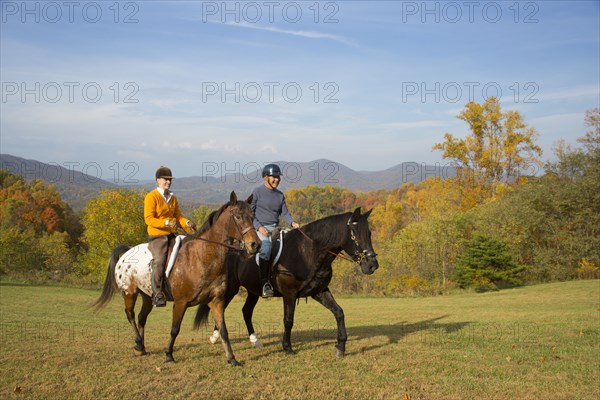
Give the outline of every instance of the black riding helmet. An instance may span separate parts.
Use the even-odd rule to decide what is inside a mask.
[[[281,177],[281,171],[278,165],[276,164],[268,164],[263,168],[262,175],[263,179],[266,176],[271,176],[279,178]]]

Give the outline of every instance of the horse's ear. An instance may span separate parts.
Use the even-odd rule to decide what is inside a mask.
[[[232,190],[230,197],[230,202],[232,205],[237,204],[237,197],[234,190],[233,192]]]
[[[247,198],[246,202],[249,204],[253,203],[252,202],[253,196],[252,194]]]
[[[369,217],[369,216],[373,210],[373,208],[372,208],[364,214],[363,215],[365,219]]]
[[[357,222],[361,214],[361,208],[359,207],[357,207],[352,214],[352,215],[350,218],[350,222]]]

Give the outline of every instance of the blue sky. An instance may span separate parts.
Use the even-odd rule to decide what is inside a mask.
[[[89,2],[3,1],[0,41],[2,96],[0,152],[67,166],[113,181],[125,178],[147,179],[161,163],[172,167],[176,176],[198,176],[217,165],[222,173],[276,160],[305,162],[327,157],[357,170],[383,170],[401,162],[444,163],[439,153],[430,149],[447,132],[464,137],[467,126],[455,117],[470,99],[482,103],[487,96],[500,95],[503,110],[517,109],[538,132],[545,159],[552,158],[552,143],[561,138],[572,143],[585,132],[584,111],[599,106],[600,12],[599,1],[317,1],[191,2],[173,1]]]

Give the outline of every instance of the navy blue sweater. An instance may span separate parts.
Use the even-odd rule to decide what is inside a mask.
[[[279,216],[281,216],[285,222],[291,225],[293,219],[287,207],[283,192],[277,189],[272,190],[263,185],[261,185],[252,191],[252,200],[251,207],[255,215],[253,222],[254,227],[258,230],[262,225],[273,225],[279,223]]]

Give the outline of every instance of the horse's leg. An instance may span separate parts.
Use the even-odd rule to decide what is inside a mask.
[[[187,301],[175,301],[173,308],[172,315],[172,319],[171,334],[168,346],[166,352],[166,362],[174,362],[173,353],[173,349],[175,341],[179,333],[182,320],[184,316],[187,309]]]
[[[295,292],[293,296],[285,293],[283,296],[284,304],[284,333],[282,343],[284,351],[289,354],[295,354],[292,348],[291,343],[291,331],[293,326],[296,301]]]
[[[141,338],[141,342],[136,346],[136,352],[140,353],[137,355],[144,355],[146,354],[144,338],[145,336],[145,325],[149,314],[153,309],[151,297],[141,291],[141,294],[143,302],[142,307],[138,316],[138,328],[139,334]]]
[[[238,292],[239,292],[240,286],[239,282],[230,282],[227,290],[225,296],[225,310]],[[216,322],[214,326],[213,333],[209,337],[209,341],[212,345],[216,343],[220,337],[219,329]],[[246,302],[247,303],[248,299]]]
[[[252,321],[253,311],[259,299],[259,296],[250,292],[248,292],[246,300],[242,310],[244,319],[248,332],[251,344],[255,347],[262,347],[263,345],[261,341],[256,336]]]
[[[125,312],[128,320],[133,329],[135,338],[136,346],[134,347],[134,351],[136,355],[143,355],[143,339],[138,329],[135,319],[135,306],[137,298],[138,292],[134,292],[132,293],[123,293],[123,295],[125,306]]]
[[[235,358],[231,346],[229,339],[224,317],[225,305],[225,300],[216,298],[211,301],[210,306],[213,313],[213,317],[218,328],[222,341],[224,349],[226,353],[227,362],[233,366],[240,366],[239,362]]]
[[[335,353],[336,357],[340,358],[344,356],[345,352],[345,347],[347,339],[347,334],[345,324],[344,313],[342,309],[337,303],[328,288],[324,291],[312,296],[312,297],[326,308],[332,312],[336,319],[338,332],[337,343],[335,347],[336,348]]]
[[[219,340],[220,336],[218,328],[215,323],[214,327],[213,332],[209,337],[209,342],[212,344],[214,344]]]

